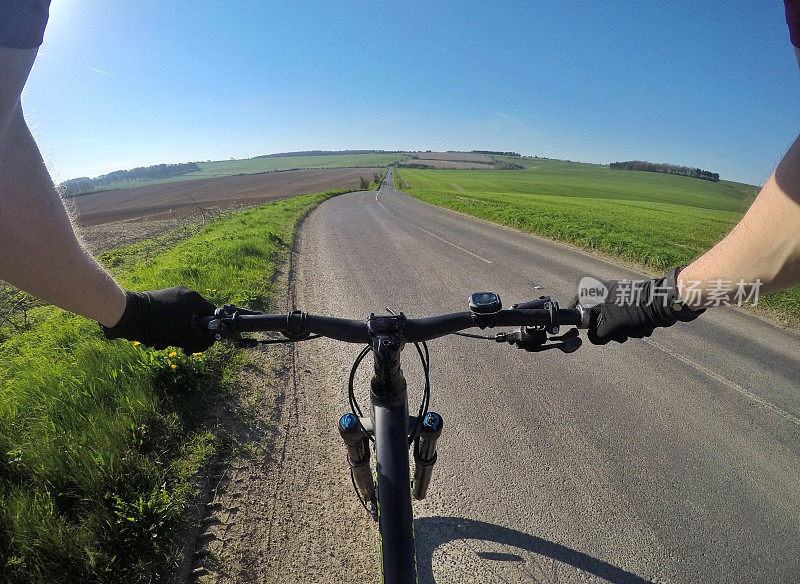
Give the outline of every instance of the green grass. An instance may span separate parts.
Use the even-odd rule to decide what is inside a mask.
[[[607,166],[541,159],[519,159],[511,159],[525,166],[525,170],[505,171],[427,170],[403,169],[400,178],[409,184],[408,193],[422,200],[514,228],[627,260],[659,273],[673,266],[690,263],[724,237],[739,220],[757,194],[758,187],[728,181],[712,182],[666,174],[609,170]],[[761,298],[761,303],[794,323],[800,322],[800,288]]]
[[[228,346],[215,347],[201,356],[186,357],[167,351],[146,350],[127,341],[106,341],[95,322],[46,306],[35,309],[33,330],[13,336],[0,345],[0,528],[0,581],[14,583],[105,582],[152,582],[170,571],[176,557],[175,537],[184,519],[182,513],[225,440],[207,411],[229,391],[231,375],[243,357]],[[149,253],[137,262],[143,249],[154,249],[150,242],[105,253],[104,258],[127,288],[155,289],[184,283],[217,301],[269,307],[274,288],[272,274],[288,252],[297,222],[314,205],[336,193],[303,196],[233,214],[160,253]]]
[[[129,188],[150,185],[244,174],[253,174],[286,170],[324,168],[387,167],[399,161],[407,160],[409,156],[401,154],[338,154],[334,155],[306,156],[297,156],[197,162],[201,172],[194,172],[168,179],[134,182],[123,182],[105,187],[101,190],[108,190],[120,188]]]

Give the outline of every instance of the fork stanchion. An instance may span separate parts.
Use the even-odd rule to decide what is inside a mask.
[[[375,502],[375,487],[369,463],[370,456],[368,435],[354,414],[348,413],[341,417],[338,424],[340,434],[347,448],[347,461],[352,471],[356,486],[365,502]]]
[[[425,417],[418,436],[415,440],[414,451],[415,469],[413,485],[413,495],[415,499],[425,499],[431,478],[433,469],[437,459],[437,453],[436,449],[437,441],[441,434],[443,426],[443,418],[438,414],[430,411]]]

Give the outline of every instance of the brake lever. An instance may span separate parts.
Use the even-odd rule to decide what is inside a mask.
[[[206,333],[214,336],[217,341],[226,340],[230,341],[236,346],[242,348],[252,348],[258,346],[258,341],[255,339],[243,337],[241,333],[235,332],[231,326],[233,320],[237,315],[256,315],[261,314],[260,312],[242,308],[232,304],[227,304],[215,310],[214,315],[206,324]]]
[[[565,353],[571,353],[575,351],[582,346],[582,339],[578,335],[567,340],[550,345],[547,347],[557,348]]]
[[[565,353],[571,353],[577,350],[582,345],[582,341],[580,338],[576,338],[569,341],[563,342],[559,342],[531,347],[530,348],[518,345],[518,349],[524,349],[529,352],[539,352],[554,349],[558,349]]]
[[[217,341],[226,340],[230,341],[235,346],[239,348],[254,348],[258,346],[258,341],[255,339],[241,336],[241,333],[237,333],[228,328],[222,320],[218,319],[213,319],[208,325],[209,332],[212,333]]]
[[[213,316],[207,317],[195,317],[192,321],[192,327],[195,332],[205,335],[213,337],[215,341],[228,340],[236,344],[244,340],[239,333],[234,332],[225,322],[231,318],[233,313],[228,312],[228,308],[236,308],[229,305],[224,306],[226,307],[216,309]]]
[[[554,341],[568,341],[579,337],[579,330],[576,328],[572,328],[562,335],[558,336],[552,336],[547,340]]]
[[[504,332],[498,333],[495,337],[495,342],[507,342],[515,346],[528,352],[539,352],[552,349],[558,349],[565,353],[571,353],[577,350],[582,344],[578,329],[572,328],[562,335],[548,337],[545,330],[528,327],[521,327],[517,330],[512,332]]]

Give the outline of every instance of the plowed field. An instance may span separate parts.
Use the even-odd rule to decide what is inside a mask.
[[[279,200],[299,195],[341,188],[353,188],[358,185],[360,175],[370,180],[374,172],[384,172],[382,168],[343,168],[339,169],[314,169],[234,176],[159,184],[94,193],[77,197],[66,201],[80,225],[92,225],[125,219],[177,217],[198,211],[198,206],[220,210],[240,206],[249,206],[260,203]]]

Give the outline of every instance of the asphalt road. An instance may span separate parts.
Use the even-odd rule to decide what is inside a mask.
[[[450,337],[431,342],[432,408],[444,417],[445,427],[428,500],[415,504],[418,559],[421,582],[561,582],[669,583],[796,582],[800,574],[800,336],[737,310],[723,309],[708,312],[698,321],[658,332],[650,339],[597,347],[587,343],[570,356],[556,351],[531,355],[493,342]],[[467,309],[468,292],[489,290],[499,293],[507,305],[546,293],[565,304],[571,298],[581,277],[637,277],[636,273],[578,251],[428,205],[393,190],[390,176],[381,191],[353,193],[330,199],[311,214],[302,227],[299,277],[301,309],[356,319],[389,307],[413,317]],[[329,342],[318,355],[331,363],[329,382],[342,394],[330,410],[344,414],[346,374],[357,348]],[[408,379],[420,379],[412,349],[404,354]],[[367,545],[376,545],[376,533],[367,533]]]

